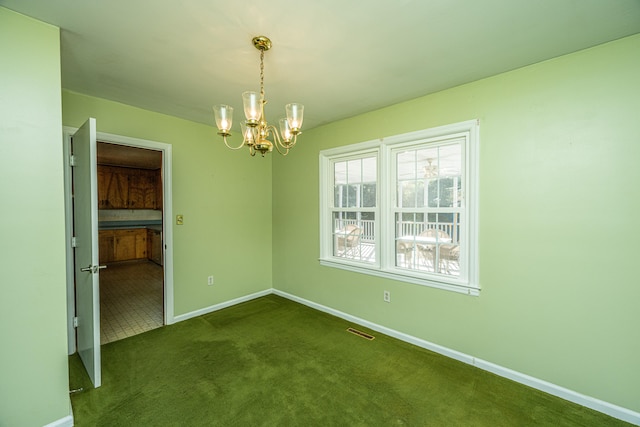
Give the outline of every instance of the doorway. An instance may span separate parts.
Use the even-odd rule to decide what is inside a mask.
[[[112,168],[111,172],[127,168],[131,172],[128,177],[134,183],[126,186],[126,192],[132,191],[131,197],[125,195],[123,173],[118,176],[119,181],[111,181],[111,191],[119,190],[120,202],[112,193],[110,198],[99,196],[99,221],[107,233],[111,232],[112,238],[104,241],[99,240],[100,263],[110,267],[100,271],[101,316],[102,323],[100,340],[102,344],[164,325],[174,323],[173,310],[173,262],[171,214],[171,144],[97,132],[97,139],[103,147],[115,149],[100,153],[102,157],[99,162]],[[76,350],[74,319],[76,312],[74,290],[72,232],[73,228],[70,154],[71,138],[76,129],[64,127],[65,174],[65,198],[67,230],[67,263],[68,353],[73,354]],[[136,167],[145,160],[136,155],[141,153],[153,154],[160,165]],[[153,169],[159,176],[157,192],[151,194],[148,180],[152,174]],[[95,179],[105,179],[104,175]]]
[[[164,277],[162,242],[163,215],[162,190],[162,151],[121,145],[98,140],[97,145],[97,164],[99,244],[100,264],[108,267],[100,273],[100,343],[104,344],[164,326]]]

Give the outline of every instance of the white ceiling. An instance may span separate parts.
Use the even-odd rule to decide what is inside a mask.
[[[303,127],[307,129],[596,45],[640,32],[640,0],[273,0],[269,1],[173,0],[0,0],[3,6],[62,28],[62,88],[200,122],[214,126],[211,105],[225,103],[236,108],[234,128],[242,115],[241,91],[259,89],[259,53],[250,42],[254,35],[270,36],[274,47],[265,54],[265,86],[269,122],[283,116],[285,103],[298,102],[305,104],[305,121]]]

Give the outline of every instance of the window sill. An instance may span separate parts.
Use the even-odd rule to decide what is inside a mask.
[[[358,273],[370,275],[400,281],[440,289],[473,296],[480,296],[480,289],[462,284],[458,284],[443,282],[425,278],[418,277],[398,271],[384,270],[377,267],[358,263],[331,259],[319,259],[320,264],[324,266],[341,269]]]

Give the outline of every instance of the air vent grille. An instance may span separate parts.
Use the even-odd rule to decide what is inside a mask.
[[[355,329],[350,327],[350,328],[347,329],[348,332],[352,333],[368,340],[373,340],[375,337],[366,333]]]

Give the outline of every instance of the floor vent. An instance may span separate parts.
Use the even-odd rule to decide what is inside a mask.
[[[368,340],[373,340],[375,337],[364,332],[357,330],[353,328],[348,328],[347,331],[354,334],[364,338]]]

